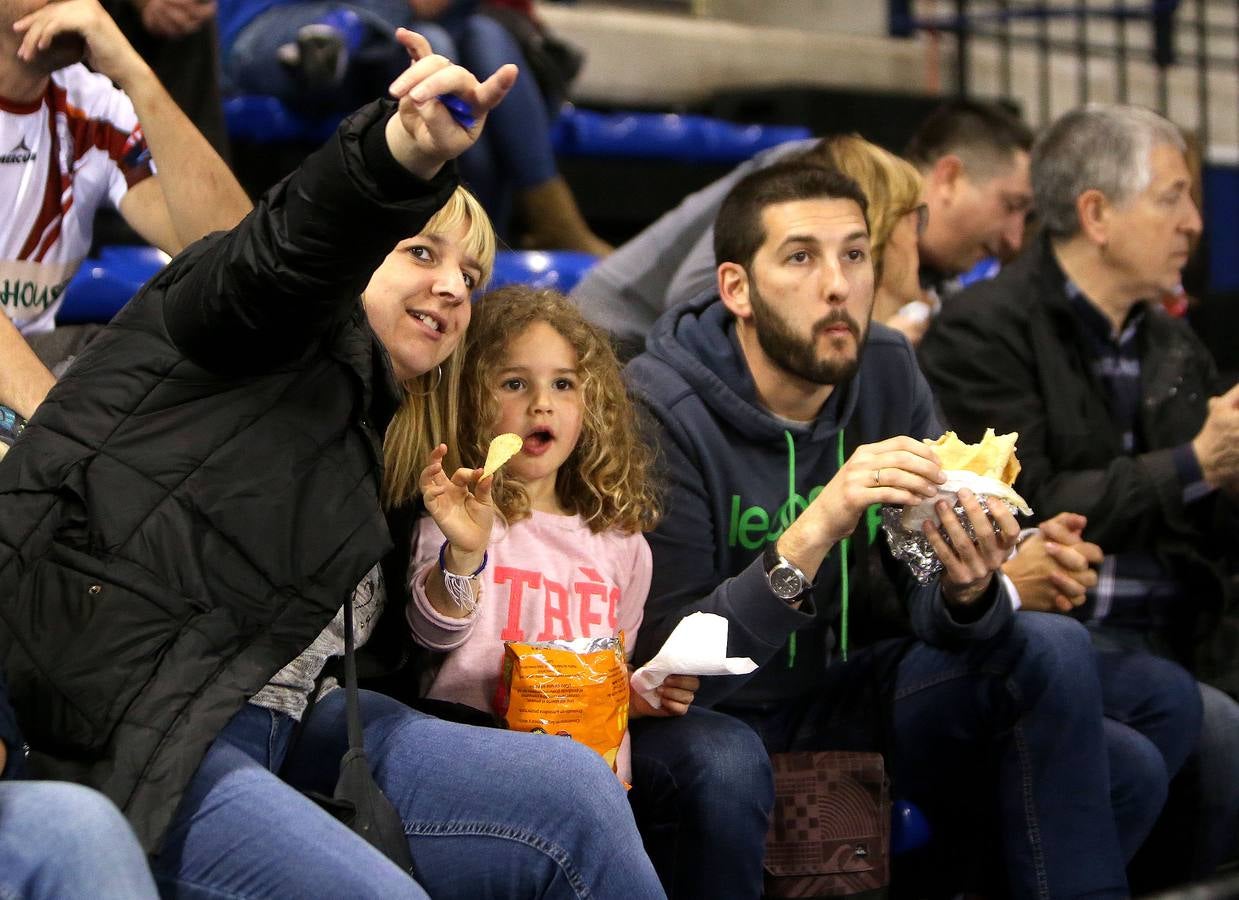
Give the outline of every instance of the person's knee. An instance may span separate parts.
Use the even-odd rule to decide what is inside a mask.
[[[1151,657],[1145,664],[1147,668],[1144,680],[1148,688],[1148,702],[1151,708],[1168,719],[1173,718],[1185,733],[1195,734],[1199,732],[1202,722],[1206,686],[1198,683],[1193,675],[1177,663],[1158,657]],[[1239,737],[1239,720],[1236,724],[1236,736]],[[1234,702],[1222,695],[1233,707]]]
[[[474,15],[467,18],[463,28],[464,37],[463,45],[468,48],[467,52],[497,67],[506,62],[521,63],[523,59],[519,46],[508,30],[502,24],[486,15]]]
[[[1151,656],[1141,664],[1139,687],[1144,695],[1141,717],[1150,723],[1145,732],[1155,737],[1171,775],[1177,772],[1192,751],[1200,745],[1204,710],[1202,699],[1204,689],[1188,671],[1173,661]]]
[[[1169,777],[1165,762],[1159,750],[1154,744],[1133,731],[1129,731],[1125,740],[1114,740],[1114,728],[1107,728],[1106,733],[1112,795],[1116,803],[1125,802],[1137,802],[1142,806],[1154,810],[1160,810],[1164,804],[1168,793]]]
[[[753,729],[741,721],[718,715],[711,720],[714,727],[707,730],[697,729],[694,733],[685,768],[691,775],[691,784],[696,787],[694,798],[697,806],[737,808],[753,806],[769,812],[774,802],[773,776],[769,756],[760,738]]]
[[[1024,690],[1031,695],[1059,696],[1064,699],[1075,698],[1081,702],[1100,707],[1100,691],[1095,654],[1087,630],[1078,622],[1066,616],[1044,613],[1022,612],[1014,620],[1012,635],[1020,654],[1015,673]]]
[[[22,828],[36,841],[55,853],[71,855],[75,858],[87,853],[102,852],[101,848],[113,842],[124,842],[126,847],[133,846],[136,854],[136,846],[127,822],[114,804],[102,794],[87,787],[65,782],[18,782],[13,785],[15,792],[6,802],[10,812],[22,821]]]
[[[1014,629],[1023,636],[1031,651],[1072,658],[1085,655],[1092,658],[1093,652],[1091,638],[1086,628],[1074,619],[1060,614],[1025,611],[1015,617]]]
[[[1199,683],[1198,688],[1203,711],[1198,753],[1204,792],[1216,802],[1220,802],[1239,811],[1239,704],[1228,695],[1207,684]]]
[[[1104,725],[1109,772],[1109,794],[1121,847],[1125,858],[1130,861],[1146,838],[1165,805],[1169,792],[1170,777],[1161,751],[1154,743],[1132,728],[1107,718]]]
[[[42,828],[53,828],[59,823],[65,826],[66,834],[106,834],[115,829],[129,829],[119,810],[108,798],[96,791],[80,785],[63,782],[38,782],[30,784],[37,787],[37,803],[41,813]]]
[[[594,816],[605,821],[620,812],[629,815],[625,791],[617,775],[597,752],[574,740],[558,737],[535,737],[543,745],[519,778],[524,790],[540,795],[536,801],[548,810],[564,805],[564,814],[580,817],[588,809]],[[546,778],[548,772],[556,773],[553,779]],[[565,785],[572,787],[564,791]]]

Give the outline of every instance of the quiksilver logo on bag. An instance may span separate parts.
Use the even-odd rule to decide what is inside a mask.
[[[23,137],[16,146],[6,153],[0,156],[0,164],[24,164],[32,161],[37,158],[37,154],[28,148]]]

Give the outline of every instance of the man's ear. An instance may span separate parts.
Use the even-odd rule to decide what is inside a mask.
[[[1108,245],[1112,223],[1111,213],[1112,207],[1103,192],[1095,188],[1083,191],[1077,198],[1075,205],[1081,232],[1091,243],[1099,247]]]
[[[749,294],[749,283],[748,274],[742,266],[733,262],[725,262],[719,265],[717,272],[717,279],[719,295],[727,309],[739,320],[747,320],[753,314]]]
[[[937,159],[930,168],[928,180],[930,189],[938,192],[948,198],[953,197],[964,174],[964,164],[960,157],[954,154],[946,154]]]

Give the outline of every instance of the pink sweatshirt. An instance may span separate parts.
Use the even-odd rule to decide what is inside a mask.
[[[493,711],[492,701],[499,680],[505,640],[532,641],[615,636],[622,630],[630,657],[642,618],[651,578],[651,552],[643,534],[627,535],[614,531],[593,534],[579,516],[562,516],[534,511],[531,517],[509,526],[497,521],[492,532],[487,568],[483,574],[477,611],[472,616],[460,619],[443,616],[434,609],[425,593],[425,577],[435,565],[444,536],[429,516],[421,518],[414,538],[411,595],[407,616],[416,640],[429,649],[449,652],[427,694],[433,698],[463,703],[478,709]],[[616,763],[621,778],[631,782],[630,758],[627,736]]]

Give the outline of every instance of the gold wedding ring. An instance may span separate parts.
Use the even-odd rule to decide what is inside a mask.
[[[881,473],[882,469],[878,468],[873,471],[873,484],[877,486],[881,485]]]

